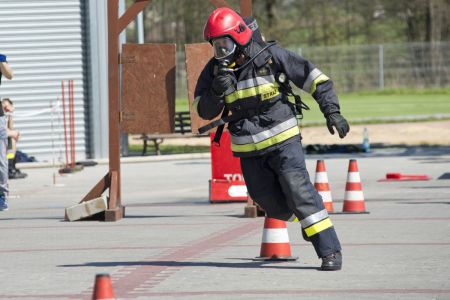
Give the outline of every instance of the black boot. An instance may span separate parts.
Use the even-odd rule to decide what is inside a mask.
[[[19,169],[11,169],[13,170],[9,170],[8,178],[11,179],[22,179],[27,177],[27,175],[26,173],[22,173]]]
[[[320,270],[325,271],[334,271],[341,270],[342,266],[342,256],[341,252],[337,251],[339,252],[334,253],[322,258],[322,264]]]

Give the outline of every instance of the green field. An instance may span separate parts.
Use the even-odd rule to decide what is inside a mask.
[[[371,92],[344,94],[339,95],[341,107],[341,111],[345,117],[354,123],[379,123],[394,122],[403,117],[421,116],[429,120],[441,114],[445,114],[450,115],[450,89],[441,89],[439,90],[388,90],[380,92]],[[324,119],[319,109],[317,104],[311,96],[303,94],[301,98],[310,106],[311,110],[304,113],[305,124],[312,123],[324,122]],[[176,111],[188,111],[188,103],[187,99],[177,99]]]

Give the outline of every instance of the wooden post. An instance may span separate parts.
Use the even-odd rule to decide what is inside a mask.
[[[119,18],[118,11],[118,0],[108,0],[108,72],[109,112],[109,171],[91,190],[81,201],[80,203],[100,196],[105,190],[109,188],[108,208],[105,214],[105,221],[117,221],[123,218],[124,214],[124,209],[121,204],[121,187],[120,164],[120,96],[119,69],[120,58],[119,45],[119,35],[126,27],[152,0],[135,0],[134,4]]]
[[[241,14],[243,17],[252,16],[252,0],[240,0],[240,10]]]
[[[117,219],[111,219],[108,221],[115,221],[122,218],[124,215],[117,214],[117,210],[121,208],[120,179],[120,121],[119,117],[120,109],[120,95],[119,72],[119,36],[120,32],[118,26],[118,0],[108,0],[108,79],[109,109],[109,172],[111,180],[110,179],[108,206],[107,214],[119,215]],[[117,177],[114,183],[112,180],[112,173],[115,173]],[[120,186],[113,186],[117,184]]]
[[[252,14],[252,0],[240,0],[240,13],[242,16],[243,17],[251,16]],[[224,0],[210,0],[210,1],[216,8],[221,7],[232,7]]]

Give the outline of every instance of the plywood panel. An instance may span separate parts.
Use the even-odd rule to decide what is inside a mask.
[[[175,79],[176,49],[175,44],[124,44],[122,50],[122,120],[121,127],[124,132],[134,134],[148,133],[147,134],[174,133],[175,95]]]
[[[213,49],[209,43],[200,43],[196,44],[185,44],[186,62],[187,76],[188,96],[190,109],[194,100],[194,93],[197,82],[201,72],[210,59],[213,57]],[[191,123],[192,133],[198,133],[198,128],[207,124],[212,121],[203,120],[191,109],[190,113],[191,117]]]

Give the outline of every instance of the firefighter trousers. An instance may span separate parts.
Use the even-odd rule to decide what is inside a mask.
[[[321,258],[341,250],[340,244],[337,235],[325,208],[321,197],[312,184],[306,167],[304,153],[299,139],[286,144],[281,147],[261,156],[241,158],[241,167],[249,193],[253,200],[264,209],[269,217],[287,221],[292,220],[294,216],[298,218],[303,229],[315,248],[317,255]]]

